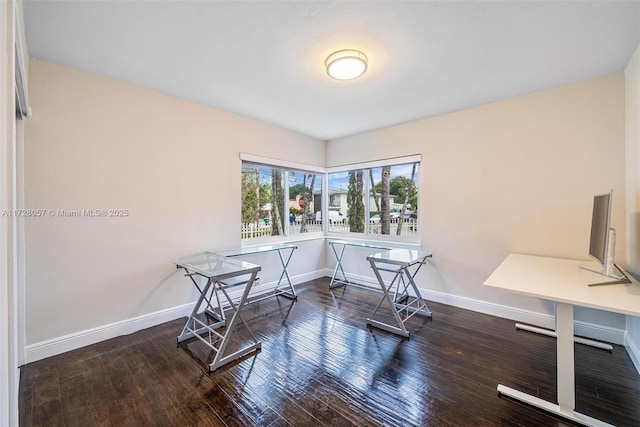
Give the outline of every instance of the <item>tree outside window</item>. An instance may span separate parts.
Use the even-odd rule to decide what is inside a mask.
[[[378,227],[380,234],[394,234],[398,236],[413,232],[417,235],[418,181],[418,163],[387,166],[369,169],[371,188],[371,197],[374,201],[371,212],[372,224],[372,229],[377,231]]]
[[[412,237],[418,237],[418,220],[417,216],[418,198],[419,163],[399,164],[329,173],[329,210],[338,210],[347,217],[348,227],[342,227],[331,224],[328,229],[331,232],[339,232],[389,235]],[[365,218],[368,212],[368,228]]]

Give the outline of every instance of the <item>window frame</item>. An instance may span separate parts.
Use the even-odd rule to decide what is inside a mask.
[[[283,210],[287,215],[283,225],[283,235],[271,236],[273,235],[249,238],[243,238],[241,233],[241,246],[253,246],[259,244],[309,240],[326,237],[326,231],[324,224],[320,231],[290,234],[289,211],[289,198],[290,172],[313,174],[320,178],[321,188],[321,209],[325,202],[325,194],[326,168],[317,166],[253,155],[245,153],[240,153],[241,167],[240,165],[241,174],[245,166],[251,166],[260,168],[279,169],[282,173],[284,200]],[[240,194],[240,204],[242,204],[242,188]]]
[[[289,190],[289,172],[296,172],[314,174],[321,178],[321,211],[322,218],[328,218],[329,212],[328,202],[329,174],[339,172],[346,172],[358,170],[368,170],[385,166],[393,166],[416,163],[418,164],[418,183],[421,175],[420,168],[422,156],[418,154],[329,167],[323,167],[244,153],[240,153],[241,172],[245,165],[275,169],[281,169],[283,173],[285,208],[288,216]],[[241,238],[241,246],[251,246],[268,243],[311,240],[328,237],[395,242],[402,244],[419,244],[421,238],[420,225],[415,236],[406,236],[371,234],[371,223],[365,219],[370,217],[371,207],[370,208],[371,191],[369,179],[365,179],[363,183],[365,224],[365,229],[364,233],[329,231],[328,221],[322,221],[321,231],[294,234],[290,234],[289,220],[284,220],[283,235],[248,238]],[[418,205],[414,211],[419,212],[421,203],[420,188],[418,184]],[[239,197],[242,204],[242,190]]]
[[[418,230],[415,236],[405,236],[374,234],[371,233],[371,223],[367,220],[370,216],[371,209],[370,204],[371,194],[370,196],[371,189],[369,179],[365,179],[363,183],[365,226],[365,233],[348,232],[326,231],[326,235],[339,238],[347,238],[365,240],[375,240],[402,243],[410,244],[419,243],[421,238],[420,227],[418,224]],[[420,168],[422,157],[420,154],[411,155],[343,165],[331,167],[327,168],[326,178],[327,180],[326,194],[328,199],[329,186],[328,185],[329,173],[346,172],[360,170],[367,170],[367,174],[370,169],[379,168],[385,166],[394,166],[417,163],[418,165],[418,182],[421,178],[419,166]],[[419,213],[421,204],[420,187],[418,184],[418,205],[415,211]],[[328,204],[322,207],[328,207]]]

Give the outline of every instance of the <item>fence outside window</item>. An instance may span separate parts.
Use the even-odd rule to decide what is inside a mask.
[[[242,224],[241,231],[242,239],[247,239],[272,235],[272,225],[262,222],[257,225],[254,223]],[[418,237],[418,219],[407,219],[402,226],[400,236],[407,237]],[[328,232],[349,233],[349,223],[331,223],[328,227]],[[307,221],[306,228],[308,232],[322,232],[322,227],[321,221]],[[300,234],[301,224],[294,221],[289,226],[290,234]],[[378,234],[382,234],[381,228],[381,224],[370,224],[370,234],[374,235]],[[397,222],[390,225],[392,235],[396,235],[398,224]]]

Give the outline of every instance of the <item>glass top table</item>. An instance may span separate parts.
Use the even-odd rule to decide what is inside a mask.
[[[424,262],[425,258],[432,257],[432,252],[427,249],[422,248],[418,249],[391,249],[367,256],[367,260],[373,260],[381,263],[405,266],[410,266],[417,263]]]
[[[213,351],[214,357],[208,368],[210,372],[239,358],[261,349],[261,343],[256,338],[242,316],[242,310],[247,302],[247,298],[255,281],[257,274],[261,269],[259,265],[225,257],[218,254],[205,252],[182,258],[175,262],[177,268],[185,269],[186,274],[198,291],[200,295],[187,320],[181,333],[176,339],[179,344],[196,337]],[[227,354],[227,347],[240,321],[244,325],[246,330],[251,336],[253,343],[246,345],[238,350]],[[225,288],[225,280],[242,277],[246,285],[240,298],[236,300],[232,299]],[[225,317],[221,302],[222,297],[226,298],[232,316],[230,320]],[[214,295],[220,311],[217,316],[212,301]],[[205,319],[198,315],[204,302]],[[197,276],[201,276],[204,280],[196,280]],[[213,323],[209,322],[212,317]]]
[[[336,240],[331,240],[328,242],[336,258],[336,264],[329,285],[329,289],[347,285],[358,285],[348,278],[344,270],[342,263],[346,248],[350,247],[380,250],[386,250],[391,249],[395,246],[379,242],[372,242],[353,240],[338,239]]]
[[[425,248],[417,248],[413,249],[390,249],[367,256],[368,260],[383,293],[383,297],[367,320],[367,324],[408,338],[410,333],[406,326],[406,322],[415,315],[431,317],[431,313],[422,297],[414,279],[421,267],[425,264],[427,259],[432,257],[432,252]],[[396,323],[373,319],[385,302],[387,307],[391,310]],[[382,272],[392,273],[391,280],[385,280]]]
[[[297,295],[288,271],[288,266],[294,251],[298,246],[294,244],[286,243],[278,243],[258,246],[251,246],[218,252],[215,254],[227,257],[233,257],[257,255],[275,251],[278,255],[282,269],[278,280],[272,293],[261,298],[256,298],[251,301],[256,302],[261,299],[276,296],[282,296],[291,299],[297,299]]]
[[[207,278],[214,278],[217,280],[249,273],[260,270],[260,266],[256,264],[228,258],[219,254],[205,252],[199,254],[193,255],[179,259],[175,263],[179,268],[183,268]]]
[[[278,243],[274,244],[255,246],[251,246],[235,249],[224,251],[218,251],[214,253],[228,257],[232,257],[246,255],[258,254],[273,251],[280,251],[290,249],[296,249],[298,245],[286,243]]]

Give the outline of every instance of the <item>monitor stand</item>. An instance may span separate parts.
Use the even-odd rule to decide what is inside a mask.
[[[617,285],[623,285],[632,282],[622,269],[617,264],[613,264],[613,267],[620,272],[620,277],[613,274],[607,274],[606,277],[610,277],[616,280],[612,280],[607,282],[589,283],[589,286]]]
[[[597,286],[606,285],[625,284],[632,283],[625,273],[622,268],[615,264],[616,229],[610,227],[609,231],[605,262],[603,264],[602,269],[595,269],[584,266],[580,266],[581,269],[593,272],[615,280],[611,280],[603,282],[589,284],[588,286]]]
[[[589,283],[589,286],[619,285],[630,283],[632,282],[622,269],[616,264],[612,264],[614,268],[609,268],[609,270],[616,270],[621,274],[619,275],[614,274],[609,271],[606,275],[604,266],[601,271],[594,268],[580,266],[582,269],[603,275],[604,277],[608,277],[615,280],[610,280],[605,282]]]

